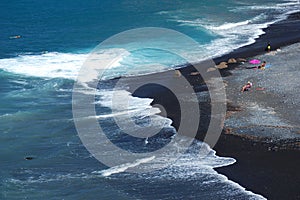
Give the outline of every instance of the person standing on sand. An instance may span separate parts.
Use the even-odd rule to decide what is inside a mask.
[[[271,46],[269,42],[265,50],[265,51],[270,52],[271,50]]]

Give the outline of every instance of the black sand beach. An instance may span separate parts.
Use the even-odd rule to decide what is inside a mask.
[[[237,159],[237,163],[229,167],[217,169],[218,172],[226,175],[232,180],[237,182],[253,192],[258,193],[269,199],[300,199],[299,182],[300,178],[299,167],[300,163],[299,114],[299,90],[297,84],[299,77],[299,43],[288,47],[283,46],[294,43],[300,42],[300,27],[299,12],[292,15],[285,21],[273,25],[266,29],[266,34],[257,40],[253,47],[249,47],[250,53],[245,55],[267,61],[271,66],[265,70],[259,70],[247,69],[247,64],[232,65],[230,70],[233,75],[224,79],[228,82],[227,95],[232,106],[239,106],[239,109],[230,108],[232,112],[228,112],[229,117],[225,123],[225,130],[218,143],[214,148],[220,156],[230,156]],[[239,92],[241,85],[248,80],[254,81],[254,86],[251,91],[242,94]],[[262,51],[264,46],[269,42],[273,43],[274,50],[281,47],[282,51],[276,51],[266,54]],[[256,56],[253,52],[264,53],[264,54]]]
[[[300,13],[293,13],[285,20],[272,25],[263,31],[267,33],[257,39],[256,43],[239,49],[227,55],[214,59],[217,64],[230,58],[240,58],[249,59],[258,57],[267,61],[272,60],[272,67],[263,71],[257,71],[245,68],[250,64],[240,63],[229,64],[227,68],[220,70],[226,84],[227,102],[227,117],[222,134],[214,148],[219,156],[226,156],[235,158],[237,162],[233,165],[216,170],[244,187],[269,199],[300,199],[300,175],[299,171],[300,159],[299,104],[298,100],[292,100],[299,98],[298,80],[289,80],[296,77],[291,75],[299,72],[299,58],[293,57],[294,60],[286,60],[287,53],[276,51],[268,55],[264,55],[264,49],[270,41],[273,50],[292,44],[300,42]],[[154,98],[153,105],[160,104],[166,109],[167,117],[172,119],[174,128],[178,128],[180,121],[180,108],[174,95],[166,89],[152,83],[134,92],[133,96]],[[128,78],[127,83],[130,91],[130,86],[142,82],[169,82],[176,78],[176,71],[167,72],[138,77]],[[192,73],[196,70],[191,65],[179,70],[181,75],[185,77],[193,87],[195,92],[206,91],[207,87],[203,83],[202,77]],[[196,138],[201,140],[206,132],[210,117],[210,106],[209,101],[198,101],[201,111],[200,126]],[[241,87],[249,78],[255,83],[251,91],[243,93],[240,92]],[[275,65],[278,57],[288,65]],[[280,89],[272,84],[280,79]],[[290,90],[290,81],[295,82],[293,86],[295,91]],[[285,51],[293,53],[293,48]],[[289,63],[293,64],[294,68],[289,68]],[[284,69],[284,73],[280,73],[280,68]],[[238,119],[244,119],[242,124]],[[254,88],[263,88],[258,91]],[[247,120],[250,115],[252,120]],[[259,123],[262,121],[267,123]]]
[[[258,102],[258,104],[273,110],[272,114],[263,117],[259,114],[255,117],[264,122],[275,113],[283,121],[288,122],[292,128],[281,126],[279,121],[274,122],[274,126],[270,126],[266,127],[264,123],[257,124],[251,129],[246,129],[237,125],[235,131],[229,127],[225,127],[227,134],[223,134],[218,143],[214,148],[220,156],[230,156],[237,159],[237,163],[231,166],[217,169],[218,172],[226,175],[232,180],[237,182],[253,192],[261,194],[269,199],[300,199],[299,183],[300,177],[299,169],[300,163],[299,105],[298,98],[299,90],[296,85],[293,86],[289,83],[298,81],[297,77],[289,77],[291,73],[295,75],[299,74],[299,51],[295,51],[300,47],[299,43],[294,47],[286,50],[289,54],[280,51],[270,55],[262,55],[258,57],[272,64],[271,68],[264,71],[245,70],[245,65],[232,65],[233,71],[241,71],[225,80],[232,80],[232,84],[227,89],[228,98],[234,102],[233,105],[242,106],[237,110],[243,110],[242,115],[248,115],[247,108],[245,102]],[[254,58],[255,54],[262,54],[265,45],[269,42],[272,44],[274,50],[290,44],[300,42],[300,14],[296,13],[289,16],[287,20],[272,25],[265,30],[266,34],[260,37],[255,44],[238,50],[238,51],[224,57],[227,58],[235,56],[239,57],[243,55]],[[242,100],[237,104],[238,95],[241,95],[238,90],[236,83],[243,80],[245,81],[249,78],[255,83],[256,87],[265,87],[264,91],[253,90],[248,93],[242,95]],[[238,134],[242,129],[245,134]],[[260,113],[256,109],[255,114]],[[235,116],[233,120],[241,116]],[[256,74],[261,72],[266,74]],[[247,73],[253,74],[248,76]]]

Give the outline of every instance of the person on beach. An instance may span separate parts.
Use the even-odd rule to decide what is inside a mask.
[[[252,67],[248,67],[245,69],[259,69],[264,70],[266,66],[266,61],[264,61],[260,64],[262,65]]]
[[[266,65],[266,61],[263,61],[262,64],[257,67],[259,69],[260,69],[264,70]]]
[[[247,84],[246,84],[242,87],[241,92],[247,91],[250,90],[250,89],[252,86],[253,85],[252,82],[248,81]]]
[[[270,52],[271,50],[271,46],[269,42],[265,50],[265,51]]]

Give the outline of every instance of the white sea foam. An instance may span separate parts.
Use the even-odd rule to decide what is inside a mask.
[[[138,179],[145,180],[151,180],[151,183],[155,183],[160,184],[161,182],[170,181],[175,185],[178,183],[192,180],[201,187],[205,187],[207,191],[213,190],[221,193],[220,194],[216,193],[215,196],[220,196],[226,198],[241,197],[242,194],[244,198],[255,199],[266,199],[259,194],[255,194],[236,183],[230,180],[225,176],[217,173],[213,168],[227,166],[236,163],[234,159],[217,156],[215,151],[211,149],[208,145],[197,140],[192,146],[189,151],[168,167],[160,170],[128,176],[128,174],[124,172],[128,169],[143,165],[150,167],[152,166],[146,164],[156,159],[154,156],[139,159],[131,163],[125,163],[125,164],[101,170],[95,170],[89,173],[50,173],[40,172],[40,169],[32,169],[28,170],[24,169],[24,172],[27,176],[27,178],[24,177],[20,178],[16,177],[6,180],[6,184],[23,185],[27,185],[39,183],[46,183],[60,181],[68,181],[72,179],[95,179],[99,180],[99,178],[112,178],[116,180],[123,180],[120,182],[131,182],[131,179],[138,180]],[[160,162],[168,162],[169,156],[167,152],[164,159],[160,159]],[[141,185],[133,187],[144,187],[142,182],[138,181]],[[198,149],[202,149],[200,154]]]
[[[245,5],[233,8],[233,9],[230,10],[233,12],[245,12],[250,10],[259,11],[268,11],[270,10],[281,11],[281,14],[283,14],[290,11],[299,9],[300,3],[298,0],[286,0],[286,3],[278,3],[276,4],[272,3],[268,4],[250,5]]]
[[[210,29],[215,30],[226,30],[234,28],[240,26],[246,25],[250,23],[250,20],[245,20],[247,21],[243,21],[235,23],[226,23],[220,26],[216,27],[210,27]]]
[[[112,167],[108,169],[97,172],[92,172],[95,174],[100,174],[105,177],[110,176],[110,175],[123,172],[130,168],[132,168],[140,165],[141,164],[146,163],[156,158],[154,157],[156,156],[152,156],[148,158],[139,159],[132,163],[129,163],[123,164],[119,166]]]
[[[229,185],[228,190],[237,194],[242,193],[251,196],[251,199],[265,199],[264,197],[258,194],[255,194],[247,190],[239,184],[234,182],[230,180],[225,176],[217,173],[213,168],[225,167],[233,164],[237,161],[232,158],[221,157],[217,156],[215,151],[206,144],[196,140],[190,148],[189,152],[183,155],[177,160],[168,167],[159,171],[157,171],[141,175],[141,177],[149,179],[176,180],[193,180],[198,178],[196,177],[204,177],[209,180],[206,184],[217,183],[225,183]],[[166,154],[165,160],[160,160],[167,163],[169,155]]]
[[[86,119],[95,118],[100,120],[104,120],[108,119],[113,118],[115,122],[122,131],[127,134],[137,137],[150,137],[158,133],[164,128],[174,128],[170,125],[172,124],[172,120],[162,116],[156,115],[162,112],[159,108],[151,106],[153,99],[145,98],[141,98],[133,97],[128,91],[122,90],[110,90],[98,91],[97,89],[96,93],[97,100],[93,103],[98,107],[104,107],[109,108],[110,112],[106,111],[102,113],[97,113],[97,115],[84,117],[82,120]],[[113,130],[107,130],[109,133],[114,134],[116,130],[112,129]]]
[[[165,71],[171,69],[171,65],[175,66],[174,62],[178,64],[176,60],[173,61],[167,60],[170,65],[155,63],[155,60],[147,60],[147,56],[154,56],[152,55],[145,55],[144,57],[138,54],[130,57],[131,53],[124,49],[120,48],[109,48],[86,54],[65,53],[51,52],[39,55],[24,54],[11,58],[0,59],[0,69],[13,73],[28,76],[47,78],[55,78],[78,79],[80,82],[85,83],[101,78],[103,80],[111,79],[117,77],[142,75]],[[157,58],[160,58],[159,53],[156,53]],[[165,61],[168,59],[162,59]]]
[[[25,111],[18,111],[14,113],[8,113],[1,115],[0,116],[0,120],[2,117],[2,119],[17,120],[24,118],[30,115],[32,113]]]
[[[146,179],[150,179],[153,181],[166,180],[176,181],[193,180],[197,180],[197,177],[203,177],[203,182],[199,185],[203,187],[203,184],[210,185],[215,185],[222,184],[226,183],[226,190],[230,190],[232,192],[228,196],[235,195],[239,195],[242,193],[251,197],[251,199],[265,199],[262,195],[255,194],[236,183],[230,180],[225,176],[217,173],[213,168],[224,167],[232,164],[236,162],[235,159],[222,157],[217,156],[215,151],[210,148],[207,144],[198,141],[194,143],[189,152],[181,156],[175,163],[171,163],[169,167],[156,171],[146,173],[137,175],[139,178]],[[93,174],[102,176],[107,177],[113,175],[117,177],[123,177],[122,173],[126,171],[129,167],[135,167],[148,162],[155,159],[153,156],[148,158],[142,159],[132,163],[127,163],[122,165],[99,171],[94,171]],[[169,156],[167,152],[166,156],[159,159],[157,165],[160,162],[168,162],[168,158]],[[223,194],[224,197],[228,194]],[[199,154],[199,149],[201,150]],[[152,167],[148,165],[147,167]]]
[[[204,46],[206,47],[204,48],[211,52],[214,52],[214,56],[222,55],[240,47],[254,43],[257,38],[265,32],[261,29],[268,27],[267,26],[272,23],[271,21],[270,23],[260,24],[250,24],[240,25],[243,23],[232,25],[231,28],[225,29],[221,29],[220,27],[224,27],[227,25],[223,25],[219,27],[212,27],[207,26],[206,28],[217,33],[218,34],[222,36],[221,38],[213,40],[210,44]],[[237,30],[238,31],[243,34],[237,34]],[[216,47],[221,47],[217,50]],[[229,45],[224,45],[224,44],[228,44]],[[243,41],[242,43],[240,42]]]
[[[243,21],[235,22],[226,22],[222,24],[218,24],[218,23],[211,20],[201,19],[200,18],[193,20],[176,20],[180,26],[189,26],[194,27],[198,29],[205,30],[215,35],[221,36],[211,41],[211,42],[202,46],[203,52],[199,52],[203,59],[220,56],[230,52],[231,51],[240,47],[254,43],[256,38],[265,33],[261,30],[276,21],[269,22],[263,23],[260,22],[267,17],[264,13],[261,13],[251,19]]]
[[[95,105],[99,105],[103,107],[112,108],[113,108],[113,113],[109,114],[106,114],[95,116],[97,118],[103,118],[119,116],[128,114],[137,116],[138,114],[144,116],[154,115],[160,113],[160,109],[152,107],[150,104],[152,103],[153,99],[147,98],[143,98],[133,97],[130,92],[120,89],[116,89],[114,90],[83,90],[78,92],[81,92],[87,95],[96,95],[98,99],[94,103]],[[126,101],[125,103],[123,102]]]
[[[26,54],[11,58],[0,59],[0,68],[9,72],[30,76],[46,78],[57,78],[76,79],[78,75],[79,70],[81,70],[83,64],[90,54],[58,53],[60,52],[50,52],[45,54],[37,55],[26,55]],[[120,49],[108,49],[97,53],[102,53],[101,59],[106,58],[108,61],[112,57],[120,53]],[[122,57],[110,63],[110,67],[112,68],[120,66],[120,62],[122,61]],[[97,64],[101,67],[101,61],[97,60]],[[88,75],[86,76],[94,79],[94,73],[92,77]],[[114,77],[114,73],[110,76]],[[97,77],[98,73],[95,73]]]
[[[98,104],[104,107],[108,107],[113,109],[113,113],[106,116],[111,116],[109,117],[130,114],[130,116],[144,116],[144,117],[157,114],[161,111],[157,108],[152,107],[150,104],[152,103],[153,99],[147,98],[140,98],[131,96],[131,95],[128,91],[124,90],[114,90],[110,91],[106,90],[105,92],[100,91],[98,94],[100,99],[99,101],[95,102],[95,104]],[[97,117],[102,118],[103,118],[103,115]]]
[[[0,115],[0,119],[3,118],[8,117],[14,115],[10,113],[5,113],[7,114]]]
[[[59,77],[62,78],[75,79],[80,68],[83,62],[87,58],[87,54],[77,54],[65,53],[51,52],[46,54],[38,55],[20,55],[16,57],[12,58],[0,59],[0,68],[7,71],[18,74],[29,76],[41,77],[50,78],[55,78]]]
[[[249,11],[257,14],[250,19],[236,22],[226,21],[220,23],[222,19],[211,17],[206,17],[195,15],[194,20],[190,14],[183,14],[191,11],[187,10],[168,12],[157,13],[161,15],[166,15],[173,21],[177,22],[179,26],[187,26],[192,27],[201,31],[206,31],[211,34],[220,36],[209,43],[202,46],[204,52],[199,52],[203,59],[220,56],[230,52],[235,49],[254,43],[257,38],[264,33],[263,29],[274,23],[285,19],[290,14],[299,11],[300,7],[299,1],[295,0],[287,0],[283,3],[272,3],[265,5],[250,3],[240,3],[239,6],[229,7],[229,11],[235,13],[244,13]],[[184,17],[188,15],[188,19]]]
[[[188,179],[198,175],[198,173],[205,173],[205,171],[210,170],[214,168],[222,167],[234,164],[236,161],[232,158],[221,157],[217,156],[215,151],[211,149],[208,145],[204,143],[199,141],[195,141],[193,145],[189,148],[189,152],[184,154],[180,157],[174,163],[170,163],[169,167],[158,170],[160,171],[147,172],[145,176],[156,177],[156,173],[160,173],[159,178],[168,179]],[[99,171],[94,171],[93,174],[98,174],[106,177],[115,174],[121,173],[126,171],[127,169],[136,167],[140,165],[145,164],[155,159],[155,162],[152,162],[151,165],[144,165],[139,167],[145,167],[151,169],[156,169],[157,166],[165,166],[165,162],[170,162],[170,158],[174,152],[169,152],[165,151],[164,153],[157,158],[154,156],[139,159],[131,163],[127,163],[107,169]],[[180,145],[178,148],[182,148]],[[184,139],[184,137],[181,138]]]

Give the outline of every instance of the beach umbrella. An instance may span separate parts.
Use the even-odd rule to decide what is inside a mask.
[[[250,60],[249,63],[252,64],[259,64],[260,62],[260,60],[256,59],[252,59],[254,60]]]

